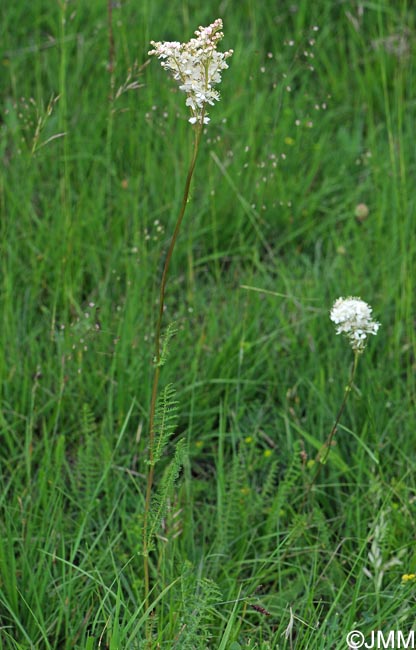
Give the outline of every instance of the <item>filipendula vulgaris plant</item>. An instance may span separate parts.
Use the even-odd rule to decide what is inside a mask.
[[[330,311],[330,318],[336,326],[336,334],[343,334],[350,343],[354,356],[348,383],[345,389],[343,398],[332,428],[324,444],[318,453],[315,460],[318,464],[316,472],[308,491],[309,491],[316,480],[322,466],[327,461],[334,438],[349,395],[352,389],[360,355],[364,352],[367,344],[369,335],[376,335],[381,324],[372,319],[372,307],[358,297],[350,297],[346,298],[340,297],[335,302]]]
[[[186,104],[190,111],[189,121],[193,129],[193,148],[179,213],[166,256],[161,278],[159,294],[159,302],[155,333],[154,372],[149,417],[148,464],[143,524],[144,591],[145,609],[149,608],[150,579],[149,572],[149,555],[154,547],[154,539],[166,510],[170,489],[177,477],[182,461],[183,450],[181,443],[177,445],[175,456],[160,485],[157,496],[153,495],[154,487],[155,467],[175,427],[175,413],[177,406],[173,386],[169,385],[159,394],[160,371],[166,360],[168,343],[175,330],[171,324],[162,340],[161,332],[167,280],[170,263],[185,212],[203,130],[209,122],[207,107],[221,98],[214,86],[220,82],[222,71],[228,68],[227,59],[233,54],[232,50],[221,52],[217,51],[217,47],[223,36],[221,19],[217,19],[207,27],[198,27],[194,37],[188,43],[150,41],[153,48],[148,54],[158,57],[162,67],[166,69],[179,84],[179,89],[186,94]]]

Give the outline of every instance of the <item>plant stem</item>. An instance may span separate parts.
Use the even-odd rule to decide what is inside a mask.
[[[155,435],[154,424],[160,372],[161,330],[165,300],[165,293],[169,268],[174,249],[186,209],[191,182],[196,162],[203,127],[203,123],[195,125],[193,151],[186,179],[181,206],[174,230],[166,256],[161,279],[159,298],[159,305],[155,336],[154,371],[149,418],[149,448],[148,455],[149,467],[147,475],[147,481],[143,523],[143,543],[144,577],[145,610],[149,607],[150,580],[149,575],[149,550],[148,529],[151,498],[154,479],[154,441]]]
[[[307,489],[303,503],[304,506],[308,496],[319,475],[323,465],[325,464],[328,458],[333,441],[336,434],[339,423],[347,402],[348,397],[351,391],[358,363],[359,353],[354,350],[354,360],[351,369],[349,381],[345,389],[343,399],[340,407],[336,416],[334,424],[328,436],[326,441],[315,457],[315,461],[318,465],[314,476]]]
[[[351,370],[350,377],[349,381],[345,389],[344,394],[343,400],[340,407],[338,412],[332,429],[322,449],[318,453],[315,460],[322,465],[326,462],[329,455],[331,446],[337,430],[339,422],[345,408],[348,397],[351,391],[356,371],[358,360],[359,353],[355,351],[354,354],[354,359]],[[325,450],[325,454],[322,459],[321,456],[323,450]]]

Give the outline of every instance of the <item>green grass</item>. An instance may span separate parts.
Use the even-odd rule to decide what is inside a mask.
[[[178,326],[161,382],[175,384],[179,405],[177,429],[158,467],[157,486],[180,438],[187,442],[187,455],[151,558],[152,614],[144,608],[141,547],[154,331],[161,264],[178,213],[192,144],[184,97],[154,60],[139,71],[140,88],[125,92],[111,105],[107,8],[104,2],[56,3],[34,0],[30,3],[9,3],[0,8],[0,103],[1,385],[0,650],[144,649],[145,625],[153,627],[153,648],[251,650],[344,648],[348,630],[412,630],[416,617],[415,582],[402,583],[401,575],[415,573],[415,267],[414,47],[416,13],[409,2],[364,2],[361,17],[355,2],[222,2],[220,9],[190,0],[123,2],[113,8],[116,91],[126,80],[129,69],[146,64],[150,40],[187,40],[198,25],[224,18],[224,49],[235,49],[202,143],[185,220],[172,263],[165,320]],[[313,472],[310,462],[327,438],[343,396],[352,356],[347,343],[336,336],[328,315],[334,299],[356,294],[371,304],[382,327],[363,355],[333,450],[311,494],[304,500]],[[368,204],[370,216],[360,224],[353,214],[358,203]]]

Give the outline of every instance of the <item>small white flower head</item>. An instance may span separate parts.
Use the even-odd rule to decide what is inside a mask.
[[[221,81],[221,71],[228,68],[226,61],[233,53],[232,49],[222,53],[216,50],[218,42],[223,38],[222,28],[223,24],[220,18],[207,27],[200,27],[195,33],[196,37],[186,43],[172,42],[150,42],[154,49],[150,51],[148,55],[156,55],[161,61],[161,65],[172,74],[173,78],[179,83],[179,88],[187,94],[186,105],[190,107],[191,116],[189,120],[190,124],[206,124],[210,121],[206,111],[207,104],[212,105],[220,99],[219,91],[214,90],[213,86]]]
[[[330,319],[337,325],[336,334],[345,334],[349,341],[353,350],[361,353],[365,349],[369,333],[370,334],[376,335],[381,324],[372,319],[372,308],[365,302],[358,297],[352,297],[344,298],[340,297],[335,302],[330,312]]]

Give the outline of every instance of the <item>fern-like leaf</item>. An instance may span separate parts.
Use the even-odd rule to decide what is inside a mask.
[[[157,399],[154,424],[154,436],[152,460],[147,462],[154,466],[160,459],[167,444],[176,427],[177,421],[177,407],[178,403],[175,397],[176,393],[173,384],[167,384]]]
[[[193,650],[197,648],[207,648],[206,644],[210,639],[213,612],[216,602],[222,601],[222,595],[220,589],[212,580],[198,576],[194,566],[187,561],[182,569],[181,582],[181,594],[179,598],[180,630],[175,639],[173,650]]]
[[[177,328],[176,323],[170,323],[167,328],[166,332],[163,338],[162,344],[159,361],[157,364],[160,367],[164,366],[168,357],[169,349],[169,345],[172,338],[177,332]]]
[[[78,446],[76,467],[71,475],[76,482],[79,496],[84,503],[91,504],[91,500],[97,489],[97,485],[102,478],[104,469],[111,461],[111,449],[108,442],[98,432],[94,414],[92,410],[88,404],[84,404],[82,408],[81,417],[81,430],[83,438],[83,443]]]
[[[244,500],[242,497],[242,489],[245,485],[247,480],[247,472],[243,454],[241,450],[235,453],[231,461],[224,487],[222,498],[223,507],[219,513],[218,529],[217,534],[217,543],[222,552],[227,553],[229,545],[236,539],[241,532],[242,523],[246,515]]]
[[[271,533],[276,530],[276,523],[280,516],[281,510],[285,510],[290,501],[289,497],[300,477],[302,472],[302,468],[300,460],[300,446],[295,443],[292,458],[290,464],[285,473],[275,488],[275,492],[270,504],[266,524],[266,529],[267,533]]]
[[[175,454],[173,459],[167,468],[163,477],[158,491],[152,500],[149,516],[149,525],[147,535],[147,547],[149,551],[154,549],[154,539],[161,525],[162,520],[166,515],[176,481],[182,468],[185,451],[185,442],[182,440],[176,444]]]
[[[95,417],[93,412],[88,403],[84,403],[82,407],[82,420],[81,418],[82,426],[82,433],[85,438],[89,438],[96,430],[97,426],[96,427]]]
[[[263,483],[261,491],[261,502],[267,504],[274,496],[276,492],[278,481],[279,471],[279,462],[276,460],[272,462],[272,463],[267,473],[267,475]]]

